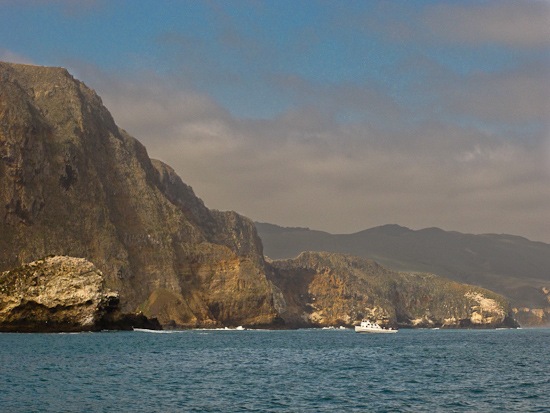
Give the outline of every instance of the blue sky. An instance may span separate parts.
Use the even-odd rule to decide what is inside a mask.
[[[210,207],[236,210],[256,220],[340,232],[351,232],[386,223],[397,223],[414,228],[434,226],[466,232],[508,232],[550,242],[550,154],[549,131],[550,97],[550,2],[541,0],[509,1],[144,1],[0,0],[0,60],[64,67],[99,93],[118,124],[146,144],[150,155],[170,163]]]

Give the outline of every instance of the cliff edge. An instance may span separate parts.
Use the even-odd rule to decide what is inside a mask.
[[[96,329],[118,294],[118,312],[157,318],[164,326],[177,328],[236,326],[323,326],[341,322],[350,326],[364,315],[402,326],[497,326],[510,324],[507,309],[497,296],[487,291],[445,282],[434,276],[397,274],[371,262],[343,256],[304,254],[294,260],[269,263],[264,260],[262,244],[253,222],[237,213],[210,210],[167,164],[150,159],[143,144],[118,127],[96,93],[63,69],[0,62],[0,269],[3,273],[2,317],[4,325],[31,330],[45,324],[59,326],[65,322],[69,329]],[[49,255],[85,258],[90,263],[72,262],[73,258],[41,259]],[[62,268],[54,278],[42,277],[48,267]],[[68,294],[72,285],[76,296]]]
[[[272,323],[278,316],[273,306],[271,284],[266,278],[261,244],[251,221],[233,212],[210,211],[166,164],[150,159],[144,146],[117,126],[95,92],[71,76],[65,69],[14,64],[0,63],[0,203],[3,207],[0,217],[0,270],[8,270],[51,254],[84,257],[95,264],[105,277],[107,287],[119,292],[122,309],[128,312],[141,311],[148,316],[158,317],[163,324],[181,327],[236,325],[263,325]]]

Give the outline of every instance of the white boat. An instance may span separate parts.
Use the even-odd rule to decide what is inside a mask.
[[[398,329],[386,328],[382,328],[379,324],[375,322],[371,322],[370,320],[362,320],[360,325],[355,326],[355,332],[360,333],[397,333]]]

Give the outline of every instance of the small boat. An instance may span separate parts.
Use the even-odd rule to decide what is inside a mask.
[[[387,328],[381,327],[378,323],[367,320],[362,320],[360,325],[355,326],[355,332],[360,333],[397,333],[398,329]]]

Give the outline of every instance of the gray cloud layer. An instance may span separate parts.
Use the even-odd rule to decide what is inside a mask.
[[[224,47],[239,58],[250,62],[252,75],[239,73],[200,53],[200,41],[178,33],[167,33],[158,39],[160,45],[174,49],[173,63],[182,70],[167,77],[146,73],[115,75],[100,71],[82,63],[70,62],[78,77],[97,90],[119,125],[146,144],[151,156],[169,163],[211,208],[235,210],[256,220],[291,226],[307,226],[336,233],[352,232],[387,223],[397,223],[414,228],[437,226],[451,230],[476,233],[495,232],[521,235],[550,243],[550,108],[548,2],[491,1],[475,3],[445,3],[420,10],[409,9],[406,17],[376,25],[377,16],[359,16],[346,20],[338,14],[330,24],[355,26],[406,46],[415,43],[406,57],[387,69],[387,84],[362,79],[330,82],[312,80],[302,75],[276,70],[281,50],[241,33],[223,13],[216,14]],[[282,96],[293,103],[275,117],[264,119],[240,119],[196,85],[205,82],[242,87],[257,87],[259,96],[267,101]],[[474,70],[454,71],[427,53],[429,47],[464,47],[467,53],[486,53],[494,45],[511,49],[509,61],[499,70]],[[318,33],[305,28],[288,50],[295,54],[316,45]],[[517,50],[540,51],[539,58],[519,59]],[[381,3],[381,10],[394,7],[393,3]]]
[[[171,164],[206,202],[209,207],[235,210],[256,220],[321,229],[338,233],[355,231],[381,224],[395,222],[415,228],[434,226],[474,233],[503,232],[527,236],[531,239],[549,241],[550,225],[546,218],[550,209],[550,146],[547,138],[528,141],[511,140],[491,131],[437,121],[425,121],[408,128],[385,130],[364,122],[342,123],[311,106],[291,110],[272,120],[237,120],[207,96],[194,92],[174,90],[169,83],[153,78],[142,78],[135,82],[101,76],[93,80],[118,123],[147,145],[150,155]],[[477,93],[468,94],[472,106],[498,91],[500,86],[497,80],[493,89],[490,83]],[[383,98],[370,104],[384,106],[388,104]],[[510,85],[512,89],[529,93],[529,89]],[[504,108],[495,112],[505,117],[508,108]],[[463,106],[469,107],[466,97],[461,97]]]
[[[426,25],[439,35],[450,41],[478,44],[482,42],[493,42],[502,43],[512,46],[531,47],[546,46],[550,37],[550,3],[546,0],[513,1],[506,0],[464,4],[459,2],[440,5],[426,13],[425,19]]]

